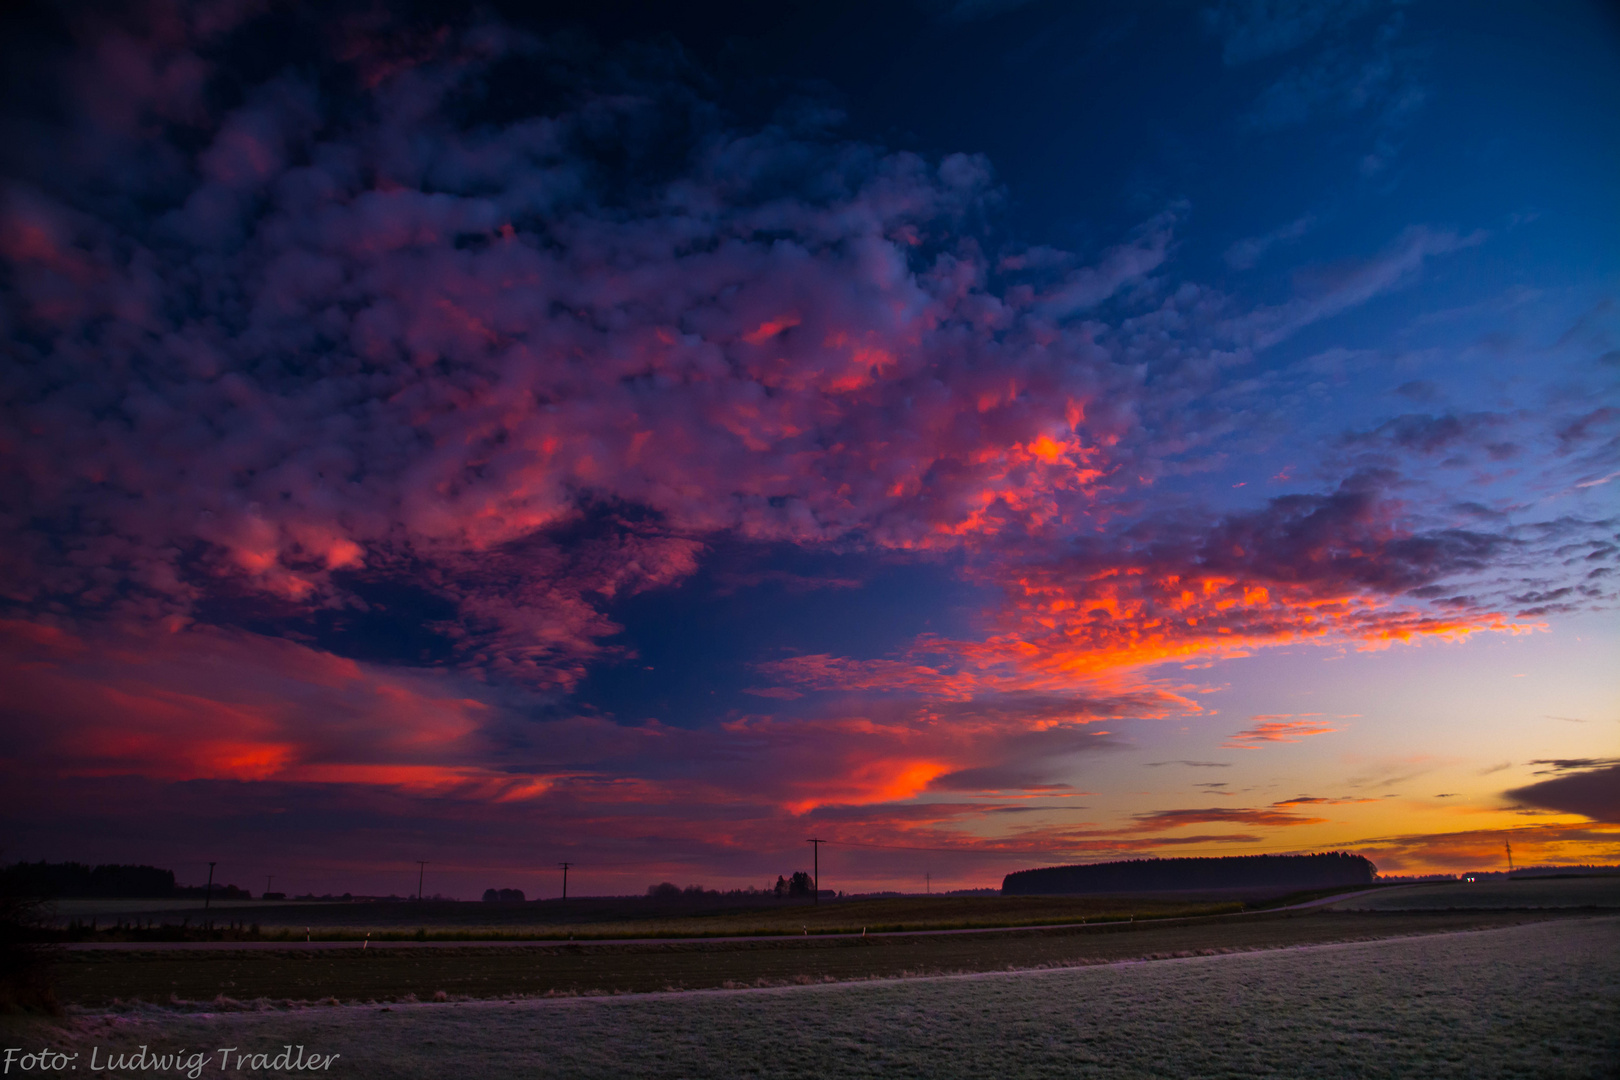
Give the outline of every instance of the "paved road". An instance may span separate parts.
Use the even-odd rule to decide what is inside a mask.
[[[416,948],[556,948],[571,945],[605,946],[738,943],[780,941],[796,937],[790,934],[765,935],[632,938],[614,938],[494,940],[390,940],[365,943],[353,940],[336,941],[176,942],[83,942],[64,945],[70,951],[108,950],[113,951],[223,951],[352,950],[360,947],[385,949]],[[1051,924],[908,931],[804,934],[822,941],[865,937],[882,938],[1005,933],[1071,929],[1082,926],[1112,928],[1123,925],[1116,920],[1093,924],[1083,920]],[[1339,894],[1281,908],[1262,909],[1216,915],[1141,920],[1146,925],[1173,925],[1209,919],[1253,916],[1321,907],[1392,888],[1388,886]]]

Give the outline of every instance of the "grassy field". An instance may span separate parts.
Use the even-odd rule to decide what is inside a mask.
[[[1620,875],[1584,878],[1533,878],[1517,880],[1489,879],[1476,883],[1447,882],[1389,889],[1345,901],[1335,906],[1343,910],[1384,911],[1463,909],[1525,909],[1586,907],[1620,909]]]
[[[1094,964],[1146,957],[1251,950],[1508,925],[1553,916],[1491,912],[1346,913],[1309,911],[1164,923],[1146,922],[1075,926],[1062,929],[867,938],[789,937],[750,941],[697,941],[624,944],[609,942],[391,948],[245,949],[217,946],[204,949],[75,950],[62,953],[52,976],[62,1001],[95,1007],[130,1001],[199,1003],[192,1008],[235,1007],[231,1002],[391,1002],[438,997],[477,998],[658,991],[852,980],[921,974]]]
[[[196,930],[207,919],[216,927],[257,928],[259,938],[304,941],[307,928],[312,940],[361,940],[368,934],[375,940],[538,940],[812,934],[967,928],[1195,916],[1241,910],[1246,904],[1238,898],[1154,897],[918,897],[831,900],[815,905],[805,901],[737,903],[718,900],[663,904],[637,898],[610,898],[523,904],[491,904],[460,902],[392,903],[296,903],[261,906],[240,902],[205,913],[195,906],[173,910],[112,900],[104,910],[89,902],[67,902],[55,913],[58,925],[95,923],[97,937],[124,940],[171,937],[183,923],[189,936],[202,937]]]
[[[46,1044],[88,1054],[225,1047],[272,1054],[288,1043],[341,1057],[328,1074],[359,1078],[480,1077],[929,1077],[1277,1077],[1613,1078],[1620,1050],[1620,918],[1558,918],[1492,930],[1056,970],[755,990],[500,1002],[426,1004],[198,1014],[146,1009],[74,1017],[66,1029],[34,1025],[6,1043]],[[1379,920],[1389,916],[1325,916]]]

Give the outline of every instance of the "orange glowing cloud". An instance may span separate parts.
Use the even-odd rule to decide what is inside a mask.
[[[791,799],[782,805],[792,813],[803,814],[824,805],[855,806],[894,802],[911,798],[925,791],[935,779],[953,770],[953,765],[941,761],[896,759],[852,762],[850,771],[839,775],[821,778],[815,785],[815,792]]]
[[[1230,741],[1222,744],[1226,748],[1255,748],[1264,743],[1295,743],[1304,737],[1335,732],[1339,730],[1315,718],[1321,714],[1300,714],[1297,718],[1290,714],[1251,717],[1254,725],[1229,737]]]
[[[1369,651],[1434,638],[1454,640],[1482,632],[1522,633],[1540,628],[1487,609],[1456,606],[1444,615],[1421,607],[1404,594],[1442,574],[1475,565],[1485,541],[1436,540],[1412,535],[1391,524],[1391,510],[1363,493],[1277,500],[1264,512],[1226,519],[1189,538],[1174,535],[1140,551],[1098,552],[1004,567],[991,562],[980,574],[1003,586],[1005,602],[998,614],[999,631],[974,642],[923,636],[903,658],[856,660],[820,654],[762,665],[761,671],[796,687],[908,693],[960,700],[990,693],[1153,694],[1168,708],[1198,713],[1198,704],[1161,683],[1143,682],[1142,669],[1175,661],[1190,667],[1247,655],[1256,649],[1303,643],[1338,644]],[[1257,728],[1233,736],[1233,746],[1250,747],[1334,730],[1309,718],[1257,718]]]
[[[214,631],[187,631],[151,638],[104,636],[90,642],[52,627],[13,621],[4,624],[0,674],[13,693],[8,707],[17,717],[35,717],[26,754],[36,763],[66,776],[138,775],[173,781],[207,779],[380,785],[420,793],[508,800],[542,794],[552,782],[545,776],[507,774],[486,764],[482,730],[491,710],[479,700],[446,692],[432,680],[381,671],[292,643]]]

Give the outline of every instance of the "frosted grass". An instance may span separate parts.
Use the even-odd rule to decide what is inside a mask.
[[[523,1077],[613,1078],[986,1077],[1336,1077],[1613,1078],[1620,1058],[1620,918],[1602,917],[1462,933],[1082,968],[739,991],[711,991],[619,997],[326,1008],[291,1012],[177,1015],[154,1012],[80,1017],[75,1044],[132,1049],[139,1043],[272,1050],[287,1042],[343,1056],[328,1075],[364,1078]]]
[[[1477,882],[1447,882],[1382,890],[1334,904],[1335,909],[1380,911],[1466,909],[1560,908],[1593,906],[1620,909],[1620,875],[1600,877],[1563,879],[1554,878],[1513,880],[1489,879]]]

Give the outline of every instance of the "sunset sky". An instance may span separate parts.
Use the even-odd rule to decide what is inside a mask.
[[[958,0],[796,4],[310,5],[155,1],[11,8],[0,48],[0,454],[0,859],[152,863],[261,890],[411,893],[427,859],[427,891],[472,898],[490,885],[555,896],[564,859],[573,893],[640,893],[652,882],[757,887],[811,863],[805,837],[822,836],[822,886],[856,890],[981,887],[1023,867],[1127,857],[1354,850],[1392,874],[1504,868],[1507,840],[1518,863],[1620,862],[1620,14],[1595,3],[1089,3]]]

